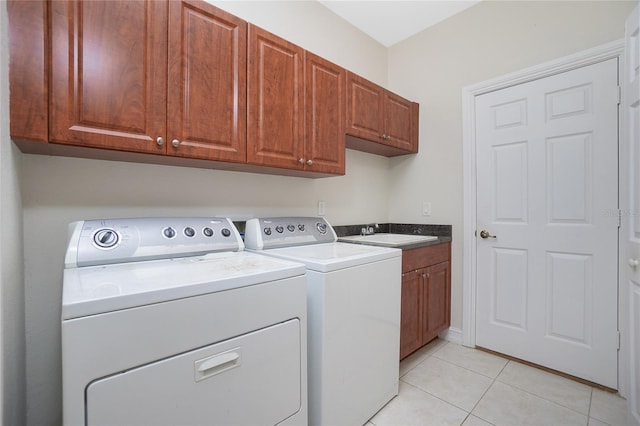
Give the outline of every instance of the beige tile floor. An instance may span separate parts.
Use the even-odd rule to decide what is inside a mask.
[[[487,353],[437,339],[401,362],[399,394],[376,414],[365,426],[436,425],[503,425],[507,426],[526,425],[551,425],[555,426],[574,425],[626,425],[626,401],[615,395],[559,376]]]

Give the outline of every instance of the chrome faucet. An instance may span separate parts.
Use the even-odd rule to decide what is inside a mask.
[[[371,224],[364,226],[366,227],[361,228],[361,235],[363,236],[370,235],[374,235],[376,230],[379,229],[379,225],[377,223],[373,223]]]

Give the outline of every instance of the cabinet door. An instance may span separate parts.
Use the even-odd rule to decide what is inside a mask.
[[[383,101],[384,89],[365,79],[351,73],[347,73],[347,124],[346,133],[352,136],[366,139],[377,142],[382,142],[383,126]]]
[[[436,337],[450,325],[450,262],[443,262],[426,268],[426,276],[423,291],[424,306],[423,313],[423,327],[422,344],[425,344]]]
[[[48,136],[48,59],[46,46],[47,28],[47,1],[38,1],[11,0],[6,3],[9,19],[9,41],[11,65],[10,74],[10,134],[15,139],[27,139],[47,142]]]
[[[423,308],[422,304],[423,292],[423,277],[424,269],[402,273],[401,292],[400,358],[401,360],[422,346],[422,312]]]
[[[50,138],[52,142],[130,151],[164,153],[165,147],[156,143],[157,137],[164,137],[166,132],[167,14],[167,3],[162,1],[97,0],[93,1],[51,1],[51,82]]]
[[[305,52],[305,166],[309,171],[339,174],[345,174],[345,137],[344,133],[345,121],[345,101],[344,97],[345,89],[345,73],[344,69],[320,57],[309,52]]]
[[[406,150],[411,151],[413,146],[412,135],[413,108],[411,102],[399,96],[385,90],[384,95],[384,132],[388,138],[383,139],[382,143]]]
[[[167,137],[167,153],[176,156],[238,162],[246,162],[246,63],[247,47],[246,40],[247,22],[202,1],[169,1],[169,38],[168,45],[169,73]]]
[[[249,24],[248,102],[247,163],[304,170],[303,112],[304,98],[304,53],[303,49],[258,27]]]

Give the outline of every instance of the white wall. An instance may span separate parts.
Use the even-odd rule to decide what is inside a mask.
[[[8,40],[6,4],[3,0],[0,4],[0,422],[4,425],[19,425],[25,423],[25,353],[24,332],[25,328],[24,313],[22,212],[19,182],[21,155],[10,140],[9,133]]]
[[[36,426],[56,425],[61,423],[60,316],[63,261],[68,223],[75,220],[106,217],[181,215],[219,215],[240,218],[267,215],[315,215],[318,200],[325,200],[327,217],[333,225],[366,222],[387,222],[387,203],[389,196],[389,159],[348,150],[346,162],[347,176],[319,179],[296,178],[233,172],[31,155],[23,155],[22,186],[24,211],[27,371],[27,424]],[[361,33],[316,2],[229,2],[217,4],[233,13],[383,85],[386,81],[386,49]]]
[[[389,49],[389,88],[420,102],[420,153],[416,156],[392,159],[392,189],[390,201],[390,222],[452,223],[453,228],[452,293],[452,327],[462,328],[462,258],[463,238],[474,238],[463,234],[463,181],[461,88],[624,37],[624,20],[636,2],[598,1],[577,2],[569,1],[484,1],[461,13]],[[421,216],[421,201],[432,201],[433,216],[427,218]]]

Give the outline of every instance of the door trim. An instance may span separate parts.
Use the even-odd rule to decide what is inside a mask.
[[[624,39],[620,39],[600,46],[499,77],[462,88],[463,150],[463,194],[464,206],[463,231],[463,311],[462,344],[471,347],[475,347],[476,341],[476,293],[477,285],[476,278],[477,266],[476,239],[475,235],[477,214],[476,207],[476,153],[475,126],[475,97],[494,91],[506,88],[597,63],[614,58],[619,60],[619,74],[623,68]],[[624,381],[620,379],[625,374],[624,365],[619,363],[619,383],[623,386]],[[627,195],[620,191],[619,196],[620,204],[624,205],[622,199]],[[617,305],[620,313],[620,298]],[[619,391],[623,395],[623,388]]]

